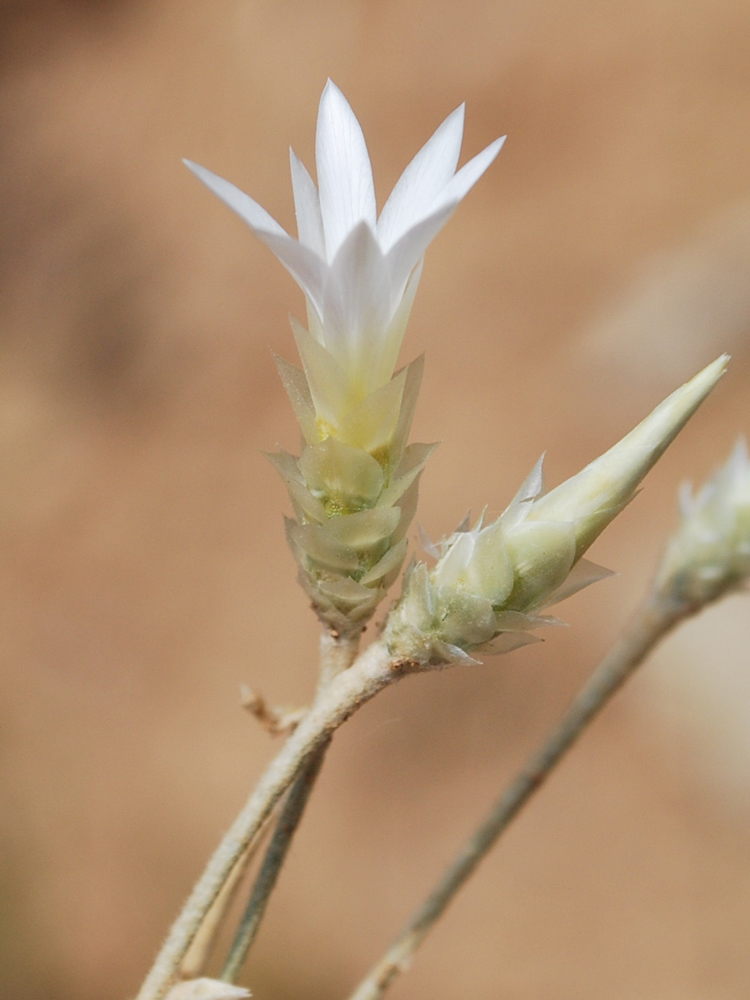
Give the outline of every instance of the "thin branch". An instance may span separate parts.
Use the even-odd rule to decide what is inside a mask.
[[[190,944],[238,859],[257,833],[276,803],[295,779],[312,753],[329,740],[333,732],[358,708],[409,668],[405,665],[400,671],[382,640],[376,640],[351,667],[336,676],[318,695],[310,710],[271,763],[242,810],[217,848],[179,915],[140,990],[137,1000],[159,1000],[173,981]]]
[[[273,890],[321,767],[330,742],[326,742],[311,755],[303,770],[299,773],[286,798],[274,832],[222,971],[221,978],[228,982],[236,982],[262,921],[268,901]],[[360,635],[339,637],[326,629],[321,633],[318,690],[319,697],[339,674],[350,667],[357,654]]]
[[[179,977],[186,980],[198,978],[204,971],[220,927],[233,901],[251,862],[260,848],[270,824],[267,822],[258,837],[245,849],[232,869],[221,890],[214,901],[192,941],[179,968]]]
[[[230,983],[236,982],[261,923],[268,901],[273,890],[293,837],[299,824],[313,786],[322,766],[329,743],[325,743],[312,754],[305,768],[296,779],[290,790],[262,864],[221,974],[221,979]]]
[[[273,736],[289,733],[296,727],[307,712],[308,707],[299,707],[295,708],[270,706],[263,696],[253,690],[247,685],[243,684],[240,689],[242,707],[250,714]]]
[[[544,782],[550,773],[592,720],[655,646],[679,622],[696,609],[677,605],[657,596],[647,600],[623,635],[605,658],[574,700],[557,727],[537,753],[533,755],[459,853],[425,901],[417,910],[401,933],[351,996],[349,1000],[379,1000],[399,973],[407,969],[415,952],[453,898],[519,811]]]

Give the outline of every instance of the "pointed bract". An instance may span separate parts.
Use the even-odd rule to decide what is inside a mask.
[[[688,605],[694,610],[732,590],[741,587],[750,577],[750,461],[745,440],[740,438],[728,460],[701,489],[695,496],[691,496],[689,488],[681,490],[682,521],[670,540],[657,577],[657,587],[666,597]]]
[[[421,564],[413,568],[405,582],[405,594],[390,617],[386,636],[393,649],[422,663],[444,663],[447,646],[478,653],[507,651],[529,641],[528,629],[559,622],[537,613],[611,573],[581,557],[585,549],[632,498],[642,479],[717,382],[727,365],[724,355],[665,400],[630,434],[580,473],[545,495],[541,458],[502,516],[485,527],[483,514],[471,530],[466,523],[432,549],[438,560],[431,572]],[[704,595],[735,585],[750,576],[750,462],[743,444],[738,446],[727,464],[695,499],[683,500],[684,521],[664,560],[660,586],[671,594]]]

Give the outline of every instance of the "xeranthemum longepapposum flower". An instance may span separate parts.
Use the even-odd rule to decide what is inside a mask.
[[[667,398],[629,434],[583,470],[550,492],[545,492],[541,459],[502,516],[485,526],[483,516],[471,531],[466,523],[432,550],[438,561],[432,570],[420,563],[409,570],[402,599],[389,620],[387,636],[393,648],[409,651],[409,657],[421,663],[441,663],[470,658],[469,652],[505,652],[538,639],[530,633],[538,627],[559,622],[539,612],[610,572],[582,558],[588,547],[633,498],[641,481],[712,389],[725,370],[728,358],[723,355]],[[742,475],[732,472],[732,480],[742,484],[731,493],[748,501],[748,480],[743,466]],[[731,523],[748,525],[749,507]]]
[[[300,458],[281,452],[269,456],[286,480],[296,517],[286,528],[290,544],[301,568],[300,579],[321,618],[336,630],[360,629],[399,572],[406,550],[405,534],[416,510],[418,480],[433,446],[406,445],[423,371],[421,358],[393,375],[421,272],[424,251],[498,153],[505,139],[498,139],[457,171],[465,121],[463,105],[449,115],[404,171],[378,217],[371,165],[362,129],[341,91],[329,80],[321,97],[316,134],[317,187],[299,158],[290,150],[298,239],[291,237],[260,205],[229,182],[186,160],[192,171],[249,225],[292,275],[305,293],[309,330],[293,318],[292,326],[303,369],[277,358],[277,366],[302,430],[306,445]]]
[[[465,113],[462,105],[445,120],[404,171],[378,218],[371,165],[362,129],[341,91],[329,80],[321,97],[316,134],[317,187],[294,151],[290,149],[292,181],[299,239],[292,238],[260,205],[229,182],[188,161],[189,168],[251,227],[299,283],[307,298],[309,332],[297,324],[294,329],[319,425],[317,436],[304,415],[303,426],[306,436],[333,437],[372,452],[388,441],[372,439],[378,414],[353,413],[364,400],[391,381],[420,274],[420,265],[426,249],[463,198],[495,158],[504,140],[499,138],[457,172]],[[380,409],[372,399],[370,409]]]
[[[681,523],[669,542],[657,578],[657,588],[667,597],[697,609],[746,583],[750,577],[750,460],[745,440],[740,438],[726,463],[693,495],[689,484],[684,484],[680,493]]]

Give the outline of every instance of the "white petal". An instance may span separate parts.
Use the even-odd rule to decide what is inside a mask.
[[[316,140],[316,159],[320,200],[328,261],[332,261],[342,243],[359,221],[366,220],[374,231],[376,224],[376,204],[371,165],[362,130],[351,108],[340,90],[329,79],[321,98],[318,117]]]
[[[424,253],[427,247],[450,217],[460,202],[497,156],[505,140],[505,137],[497,140],[470,161],[443,187],[442,191],[434,202],[431,213],[415,224],[394,244],[387,254],[391,267],[393,284],[395,289],[403,287],[412,269]]]
[[[290,146],[290,164],[299,241],[325,259],[325,244],[320,204],[317,189],[308,171]]]
[[[461,168],[444,188],[438,199],[439,204],[455,203],[456,204],[462,200],[491,164],[497,156],[505,141],[505,136],[496,140]]]
[[[394,296],[400,296],[414,268],[420,261],[428,246],[456,209],[458,202],[443,206],[408,230],[389,251],[386,258],[388,262],[391,284]]]
[[[234,185],[205,168],[184,158],[183,163],[214,193],[240,216],[258,235],[262,233],[288,237],[284,229],[271,217],[269,213],[250,197]]]
[[[464,126],[464,105],[460,105],[440,126],[407,167],[396,184],[378,220],[378,238],[383,251],[387,252],[402,235],[413,225],[431,212],[432,206],[445,186],[454,175],[459,158]]]
[[[360,222],[348,236],[330,267],[325,290],[322,315],[327,347],[353,378],[366,377],[363,366],[367,364],[367,355],[379,349],[380,340],[389,325],[391,306],[391,287],[388,268],[370,226],[365,222]]]
[[[246,222],[258,238],[267,245],[292,275],[306,294],[319,306],[322,298],[326,267],[324,262],[314,251],[292,239],[264,208],[234,185],[195,163],[185,160],[185,165],[211,190]]]
[[[372,356],[370,371],[370,383],[373,388],[390,379],[395,369],[414,300],[421,276],[422,268],[420,262],[411,274],[401,297],[397,302],[395,311],[382,335],[375,346]]]

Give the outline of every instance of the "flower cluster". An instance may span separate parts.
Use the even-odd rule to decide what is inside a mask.
[[[702,488],[697,494],[693,496],[690,484],[684,484],[680,497],[682,516],[680,525],[668,544],[657,578],[659,592],[681,603],[696,609],[743,584],[750,576],[750,459],[745,441],[740,438],[727,461]]]
[[[298,157],[291,150],[291,172],[298,231],[296,241],[254,200],[205,168],[189,162],[190,169],[249,225],[294,277],[306,296],[308,327],[291,320],[303,368],[277,358],[278,368],[301,428],[305,444],[300,458],[281,452],[270,456],[287,484],[295,514],[286,531],[300,568],[300,578],[321,618],[336,630],[360,630],[399,572],[406,550],[405,534],[416,510],[418,480],[433,446],[406,445],[423,372],[420,358],[393,375],[428,245],[498,153],[503,141],[498,139],[457,171],[465,118],[463,106],[451,113],[403,172],[378,218],[371,165],[362,130],[343,94],[329,81],[321,97],[316,136],[317,187]]]
[[[438,562],[431,571],[424,563],[412,566],[405,584],[404,595],[388,622],[387,637],[393,648],[407,651],[410,658],[426,664],[470,659],[469,651],[504,652],[537,639],[530,631],[557,622],[539,612],[610,572],[582,558],[585,551],[636,493],[638,485],[723,374],[728,359],[723,355],[666,399],[625,438],[575,476],[547,494],[544,488],[541,459],[503,515],[487,526],[483,516],[471,531],[466,523],[433,550]],[[748,530],[748,506],[735,519]],[[748,478],[736,492],[748,500]]]

